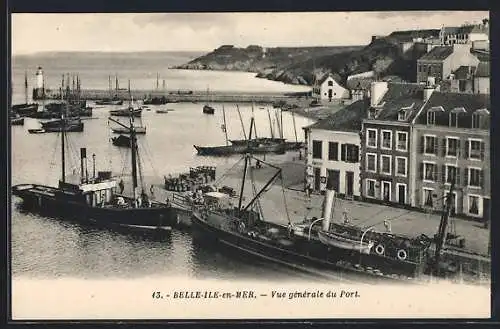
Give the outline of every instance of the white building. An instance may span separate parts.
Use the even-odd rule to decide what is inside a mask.
[[[369,105],[369,100],[365,99],[354,102],[326,118],[304,128],[305,132],[307,149],[306,158],[306,186],[310,186],[314,192],[322,192],[329,186],[340,195],[349,198],[356,198],[360,197],[360,135],[361,123],[367,112]]]
[[[477,67],[475,73],[473,77],[473,86],[474,93],[486,94],[490,94],[490,67],[489,62],[480,62]]]
[[[330,73],[317,82],[317,85],[313,87],[313,97],[323,100],[329,101],[349,98],[350,96],[349,90],[343,87],[335,80]]]

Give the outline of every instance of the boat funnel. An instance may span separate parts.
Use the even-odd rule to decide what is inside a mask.
[[[335,199],[335,193],[337,193],[333,190],[327,189],[325,195],[324,205],[323,212],[323,216],[322,227],[323,231],[329,231],[332,212],[334,197]]]

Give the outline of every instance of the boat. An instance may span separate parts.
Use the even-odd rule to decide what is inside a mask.
[[[103,100],[99,100],[95,101],[95,104],[98,105],[123,105],[123,100],[117,99],[101,99]]]
[[[116,128],[111,128],[112,132],[122,134],[129,134],[130,131],[128,129],[121,127],[114,127]],[[136,130],[135,133],[136,134],[146,134],[146,127],[142,126],[136,126],[134,129]]]
[[[21,116],[28,116],[32,115],[38,111],[39,104],[35,103],[28,103],[28,84],[27,73],[25,70],[25,79],[24,83],[25,87],[25,103],[23,104],[16,104],[11,106],[11,109],[13,113],[18,115]]]
[[[130,107],[128,108],[115,110],[111,110],[109,111],[110,115],[115,116],[129,117],[131,113],[134,117],[141,117],[142,112],[142,108],[136,108]]]
[[[82,122],[72,122],[74,123],[69,123],[65,126],[58,126],[54,125],[54,126],[43,127],[43,130],[46,132],[83,132],[84,128],[84,123]]]
[[[203,113],[206,114],[214,114],[215,110],[212,106],[210,106],[208,102],[209,102],[209,90],[207,87],[207,102],[203,107]]]
[[[244,139],[238,140],[230,140],[231,144],[236,145],[246,145],[250,142],[251,144],[256,145],[264,143],[284,143],[285,139],[280,138],[260,137],[259,138],[255,138],[250,141]]]
[[[39,134],[47,132],[44,129],[40,128],[35,128],[33,129],[28,129],[28,132],[31,134]]]
[[[224,156],[228,155],[245,153],[248,149],[249,148],[245,145],[234,145],[214,146],[210,146],[206,147],[194,145],[194,147],[199,155],[218,156]]]
[[[451,207],[451,197],[448,198],[440,226],[438,238],[427,237],[423,234],[413,237],[397,234],[387,231],[377,231],[374,226],[362,227],[351,225],[346,217],[342,223],[332,222],[336,199],[334,190],[327,189],[323,206],[323,214],[321,218],[310,218],[299,224],[292,223],[287,213],[288,225],[276,224],[265,218],[258,202],[278,177],[282,177],[282,169],[255,157],[247,152],[242,158],[245,162],[237,208],[234,206],[232,198],[224,193],[206,193],[204,203],[192,208],[192,225],[204,238],[218,242],[224,246],[274,262],[313,273],[331,274],[348,273],[378,280],[400,281],[420,283],[427,280],[425,272],[430,268],[434,268],[435,257],[430,256],[433,244],[440,246],[446,238],[445,229]],[[254,194],[247,203],[243,205],[245,181],[248,176],[253,180],[253,173],[247,174],[247,170],[253,170],[252,160],[277,170],[259,191],[254,188]],[[453,183],[450,192],[455,187]],[[440,254],[436,249],[436,255]]]
[[[168,103],[169,103],[168,99],[164,96],[160,97],[156,97],[150,98],[150,97],[143,100],[143,104],[148,105],[164,105]]]
[[[119,147],[130,147],[130,137],[126,135],[120,135],[117,137],[113,137],[112,140],[112,144]]]
[[[22,117],[11,117],[10,120],[11,125],[24,125],[24,118]]]
[[[160,230],[168,233],[171,219],[171,206],[155,200],[145,192],[144,186],[139,185],[138,178],[142,179],[141,168],[138,164],[138,147],[132,117],[130,117],[129,133],[131,141],[131,151],[132,196],[123,195],[124,183],[111,176],[111,171],[99,171],[92,177],[88,177],[86,148],[80,148],[81,176],[78,181],[71,181],[66,177],[65,148],[66,131],[64,123],[61,132],[61,177],[57,186],[49,186],[32,183],[19,184],[12,187],[12,194],[22,199],[24,205],[31,211],[49,212],[66,220],[75,220],[82,223],[95,224],[105,227],[116,227],[125,228],[132,231],[145,230],[156,232]],[[124,127],[128,127],[110,118],[110,120]],[[93,171],[95,174],[95,158],[93,158]],[[120,191],[115,190],[119,187]]]
[[[167,113],[170,111],[167,109],[157,109],[156,112],[157,113],[164,114],[162,113]]]

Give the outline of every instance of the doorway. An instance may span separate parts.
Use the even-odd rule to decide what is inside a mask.
[[[328,96],[330,103],[332,100],[333,94],[333,90],[331,89],[329,89],[328,92]]]
[[[401,204],[405,204],[406,202],[406,184],[398,184],[398,203]]]
[[[382,199],[385,201],[390,201],[391,187],[391,183],[386,181],[382,181]]]
[[[336,170],[332,170],[328,169],[327,172],[328,177],[327,178],[327,187],[328,189],[332,189],[336,191],[338,193],[340,189],[340,171]]]
[[[354,182],[354,174],[353,172],[347,171],[346,174],[346,196],[350,197],[353,196]]]
[[[319,191],[320,189],[320,183],[321,179],[320,168],[316,168],[318,167],[314,168],[314,189],[315,191]]]

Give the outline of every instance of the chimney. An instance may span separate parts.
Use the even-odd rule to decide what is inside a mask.
[[[384,81],[375,81],[371,83],[370,94],[371,102],[370,100],[370,105],[371,107],[375,107],[381,100],[387,91],[388,89],[388,82]]]
[[[436,89],[435,78],[433,77],[428,77],[428,79],[423,91],[423,99],[425,103],[429,98],[430,98],[432,94]]]
[[[330,223],[332,212],[333,203],[335,196],[335,191],[327,188],[325,195],[323,213],[322,227],[323,231],[328,231],[330,227]]]

